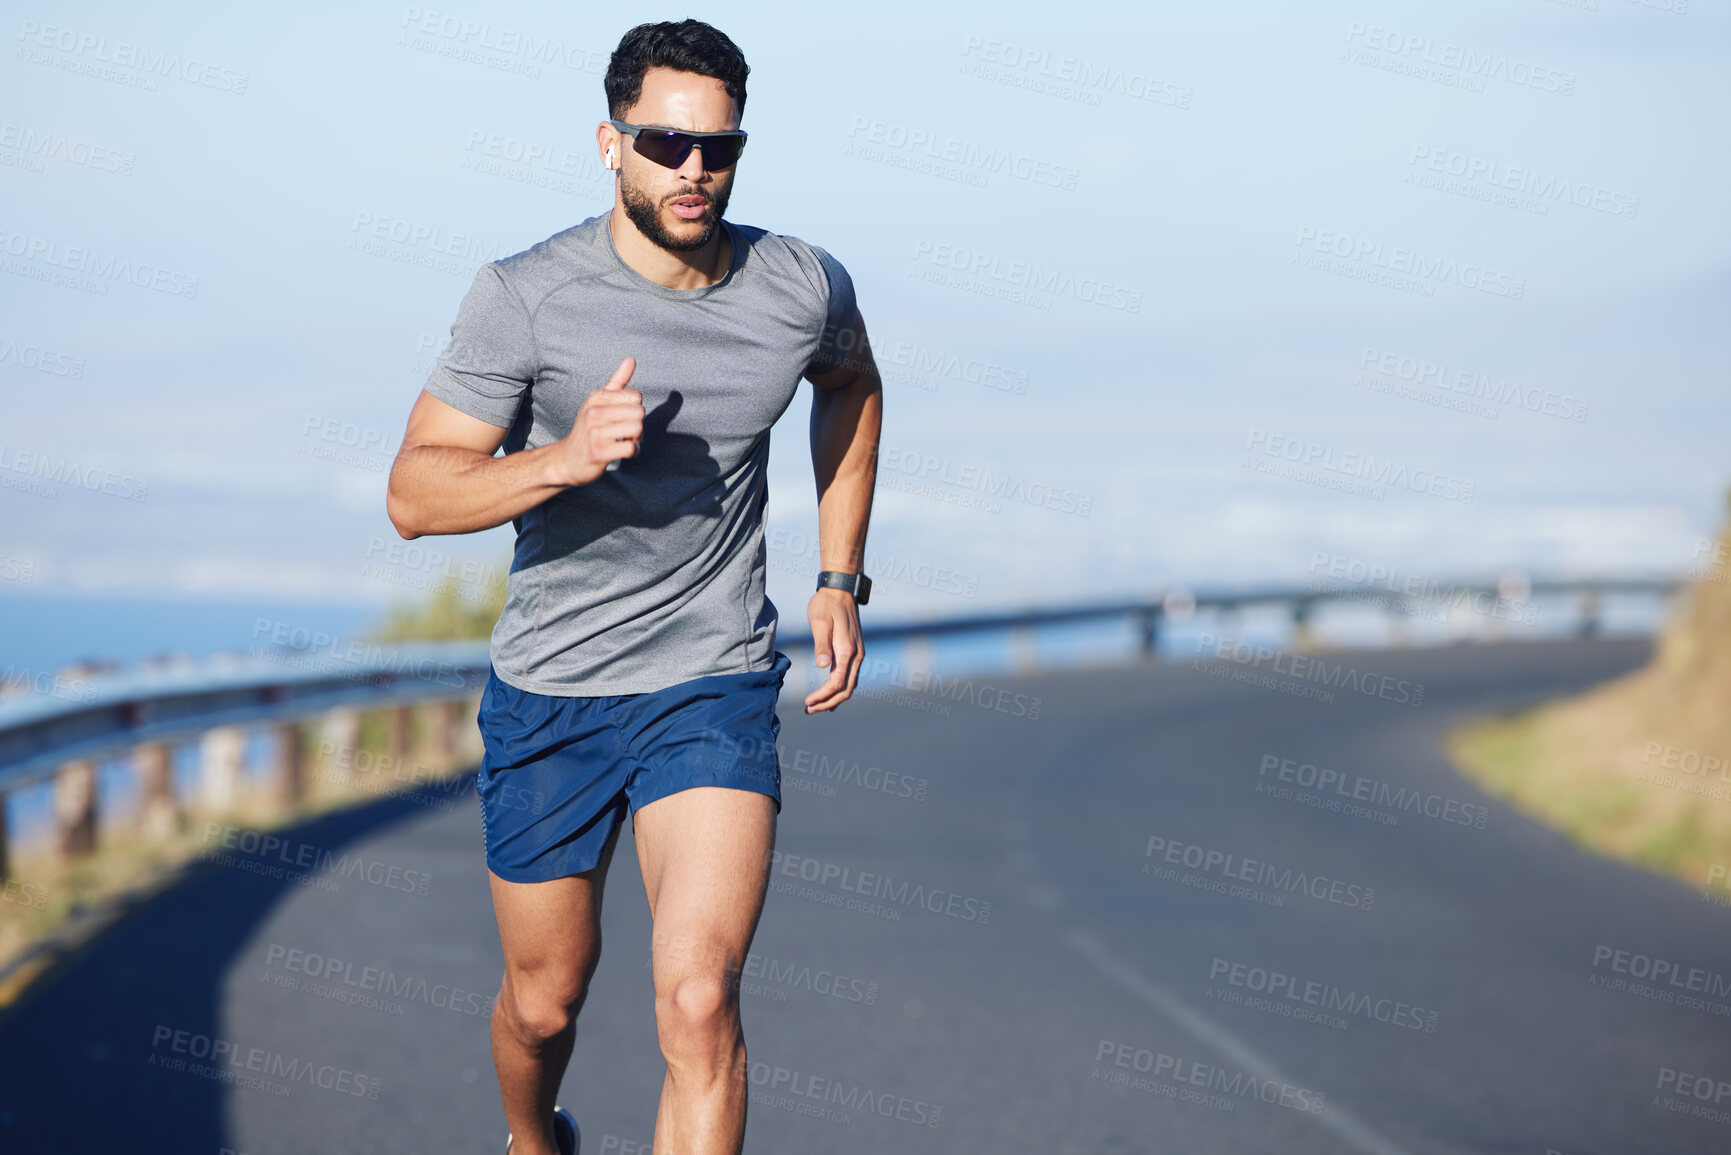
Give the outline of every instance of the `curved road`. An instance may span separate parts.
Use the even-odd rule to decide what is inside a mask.
[[[1464,714],[1521,707],[1628,671],[1647,657],[1645,642],[1597,641],[1333,655],[1380,696],[1305,697],[1302,671],[1282,688],[1231,679],[1232,662],[1062,671],[856,703],[831,719],[784,714],[784,805],[773,889],[742,991],[755,1091],[747,1147],[751,1152],[1128,1152],[1629,1153],[1731,1150],[1731,913],[1680,884],[1587,855],[1475,789],[1446,766],[1438,740]],[[474,1153],[502,1151],[503,1128],[487,1049],[486,1010],[501,965],[486,892],[474,797],[466,782],[435,798],[387,801],[286,831],[284,846],[208,866],[97,938],[0,1018],[0,1152]],[[647,970],[648,918],[627,835],[617,858],[604,921],[608,940],[564,1089],[592,1153],[647,1151],[659,1078]],[[290,881],[260,871],[326,851],[336,869]]]

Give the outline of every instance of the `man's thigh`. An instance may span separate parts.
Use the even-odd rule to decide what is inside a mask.
[[[763,907],[778,810],[774,798],[751,790],[695,786],[647,803],[635,812],[634,830],[645,889],[654,923],[653,966],[657,989],[664,990],[684,976],[737,979]]]
[[[489,871],[489,880],[508,980],[512,985],[533,984],[541,996],[563,1000],[576,999],[595,968],[601,948],[600,920],[606,876],[618,835],[617,826],[605,845],[599,865],[583,873],[540,882],[521,883],[508,881]]]

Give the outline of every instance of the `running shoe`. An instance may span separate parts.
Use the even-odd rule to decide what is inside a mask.
[[[556,1105],[554,1115],[556,1141],[560,1155],[579,1155],[581,1139],[579,1129],[573,1115],[567,1109]],[[506,1155],[510,1155],[514,1140],[508,1131]]]

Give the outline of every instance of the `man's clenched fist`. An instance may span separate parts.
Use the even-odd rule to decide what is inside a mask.
[[[641,393],[625,387],[635,370],[635,359],[628,356],[605,384],[587,397],[580,407],[571,432],[557,443],[550,468],[550,480],[555,484],[570,486],[587,484],[601,476],[611,462],[634,456],[639,452],[645,414]]]

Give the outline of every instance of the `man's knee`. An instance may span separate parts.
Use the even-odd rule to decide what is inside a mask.
[[[504,983],[499,1005],[509,1013],[511,1024],[526,1041],[543,1041],[553,1039],[569,1029],[582,1005],[587,990],[579,975],[551,976],[518,976]]]
[[[737,987],[723,974],[686,974],[672,980],[657,992],[656,1007],[658,1032],[664,1048],[694,1045],[706,1048],[732,1037],[737,1031]]]

